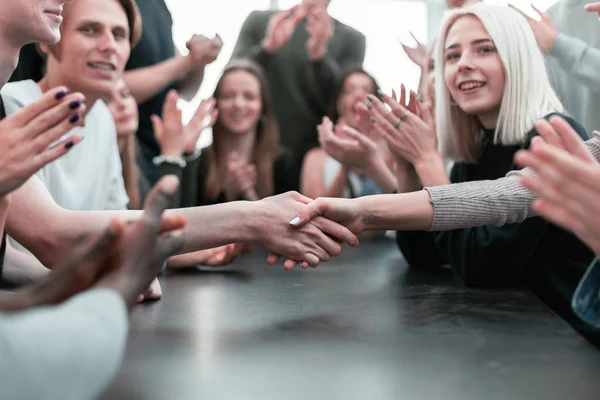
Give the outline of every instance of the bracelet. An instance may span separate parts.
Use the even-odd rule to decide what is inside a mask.
[[[160,165],[164,163],[166,163],[180,166],[181,168],[185,168],[186,164],[187,165],[185,160],[181,157],[177,157],[161,155],[160,156],[154,157],[152,161],[154,165],[158,167]]]
[[[202,149],[200,149],[196,148],[192,153],[184,153],[183,157],[184,159],[187,163],[191,162],[195,160],[201,155]]]

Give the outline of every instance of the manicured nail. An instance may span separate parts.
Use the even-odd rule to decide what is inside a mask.
[[[69,149],[73,147],[75,145],[74,141],[70,141],[68,142],[64,145],[65,149]]]
[[[375,98],[373,95],[369,93],[370,94],[366,94],[366,97],[370,100],[374,100]]]
[[[300,218],[299,217],[295,217],[290,223],[290,225],[295,226],[300,222]]]
[[[377,93],[378,97],[384,97],[386,96],[385,93],[380,90],[378,90]]]
[[[369,101],[365,103],[368,110],[371,110],[372,108],[372,106],[370,102]]]
[[[55,99],[58,100],[59,100],[66,96],[67,92],[66,90],[62,90],[57,93],[56,92]]]
[[[78,108],[81,104],[81,102],[77,100],[76,100],[69,103],[69,108],[73,110],[74,109]]]
[[[80,117],[79,114],[75,114],[73,115],[69,118],[69,122],[73,124],[77,122],[78,121]]]

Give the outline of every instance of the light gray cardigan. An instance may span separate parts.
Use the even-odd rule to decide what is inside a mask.
[[[520,184],[519,176],[524,175],[535,176],[535,172],[527,168],[522,170],[509,172],[506,177],[495,180],[476,181],[425,188],[429,193],[431,201],[434,207],[434,216],[431,231],[440,231],[487,225],[493,225],[500,226],[505,224],[521,222],[534,215],[531,205],[535,197],[531,192]],[[594,131],[592,138],[585,142],[585,144],[596,160],[600,161],[600,132]]]

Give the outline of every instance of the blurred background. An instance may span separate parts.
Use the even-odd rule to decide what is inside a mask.
[[[364,67],[377,78],[383,90],[387,92],[403,83],[410,89],[417,89],[420,71],[418,67],[411,62],[402,49],[400,41],[411,46],[416,45],[409,32],[423,43],[428,43],[436,35],[446,8],[445,0],[333,0],[329,8],[331,16],[361,31],[367,37],[367,48]],[[176,45],[183,54],[188,53],[184,43],[195,33],[211,37],[217,32],[222,38],[224,45],[218,59],[206,67],[204,80],[199,92],[192,102],[181,102],[184,120],[187,121],[201,100],[211,95],[223,68],[229,60],[242,25],[249,13],[254,10],[281,9],[289,8],[300,1],[294,0],[167,0],[174,22],[173,32]],[[512,3],[534,17],[530,4],[544,11],[558,0],[509,1],[499,0],[483,0],[487,3],[503,5]],[[200,139],[202,147],[211,142],[211,134],[206,131]]]

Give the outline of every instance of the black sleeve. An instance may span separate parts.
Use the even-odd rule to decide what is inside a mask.
[[[287,148],[283,147],[279,155],[275,160],[273,166],[274,194],[281,194],[290,191],[296,190],[297,186],[298,167],[290,151]]]
[[[13,82],[25,80],[33,80],[38,83],[43,78],[45,62],[44,58],[38,53],[36,44],[29,44],[20,49],[19,62],[17,66],[9,80],[9,82]]]
[[[397,231],[396,238],[398,246],[409,266],[413,267],[422,268],[433,267],[447,264],[446,260],[437,248],[432,232],[424,231]]]
[[[521,223],[509,224],[502,226],[489,225],[434,233],[437,247],[446,258],[465,284],[475,286],[492,286],[510,284],[520,277],[536,252],[549,226],[547,221],[538,217],[529,219]],[[582,126],[567,117],[563,116],[585,141],[587,135]],[[529,136],[523,148],[528,148],[532,138],[537,135],[537,131],[533,130]]]

